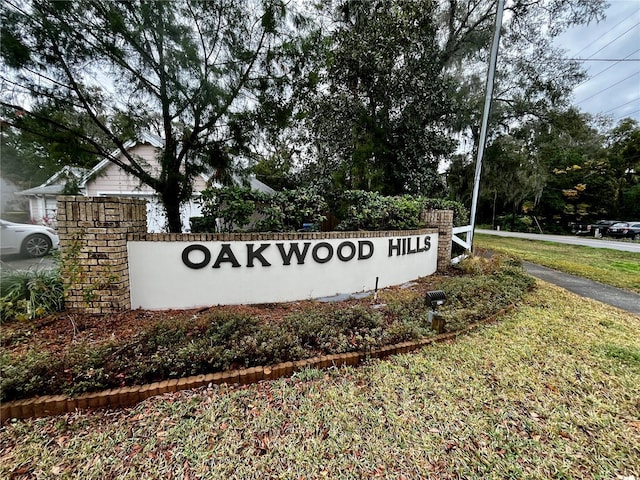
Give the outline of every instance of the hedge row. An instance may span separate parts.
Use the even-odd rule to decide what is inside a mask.
[[[203,216],[191,218],[191,232],[198,233],[221,231],[228,232],[239,231],[282,232],[304,230],[319,230],[328,216],[337,217],[336,230],[346,231],[363,230],[401,230],[421,228],[420,215],[423,210],[434,209],[449,209],[454,211],[454,225],[463,225],[468,223],[469,213],[461,203],[449,200],[435,199],[412,195],[384,196],[377,193],[358,190],[346,191],[327,198],[310,188],[283,191],[270,195],[255,191],[247,187],[232,186],[205,190],[200,198]]]

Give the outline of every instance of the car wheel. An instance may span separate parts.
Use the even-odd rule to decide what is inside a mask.
[[[35,234],[28,237],[24,242],[22,248],[22,253],[31,257],[41,257],[47,254],[51,248],[52,245],[50,239],[45,235],[39,234]]]
[[[633,235],[633,240],[640,240],[640,233],[635,233],[637,234]]]

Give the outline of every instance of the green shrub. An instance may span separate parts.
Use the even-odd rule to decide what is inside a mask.
[[[339,200],[337,200],[336,211],[338,216],[341,220],[336,229],[341,231],[360,230],[404,230],[420,228],[420,215],[422,208],[422,202],[420,198],[409,195],[397,196],[398,197],[383,196],[375,192],[357,191],[347,191],[342,193]]]
[[[357,190],[342,192],[334,202],[335,213],[341,221],[335,229],[344,231],[353,230],[408,230],[420,228],[420,215],[423,210],[454,210],[454,225],[459,226],[468,224],[469,214],[467,209],[459,202],[441,199],[431,199],[423,197],[410,195],[392,196],[383,196],[375,192]]]
[[[63,370],[65,374],[59,387],[60,391],[70,395],[80,394],[91,390],[111,388],[120,386],[121,381],[119,377],[120,365],[116,353],[121,347],[114,342],[108,342],[100,345],[92,345],[80,343],[73,346],[65,353],[63,364]]]
[[[0,321],[31,319],[50,313],[63,310],[64,306],[64,290],[61,278],[58,270],[40,270],[12,271],[2,270],[0,277]]]
[[[59,385],[62,380],[59,376],[63,374],[62,362],[53,355],[45,351],[32,349],[14,359],[6,354],[0,355],[0,400],[4,401],[9,399],[24,398],[50,393],[59,393]]]
[[[317,231],[322,223],[326,218],[325,213],[328,208],[327,204],[323,196],[311,188],[307,187],[293,190],[286,190],[275,195],[272,200],[272,204],[282,213],[282,227],[280,231],[295,231],[301,229],[305,223],[312,224]],[[264,228],[260,231],[270,231]]]
[[[263,365],[298,360],[307,356],[305,349],[309,347],[303,343],[300,335],[291,321],[291,317],[287,317],[282,322],[264,324],[255,334],[255,349],[249,363],[250,366]]]
[[[227,187],[213,188],[203,191],[199,201],[202,206],[203,217],[194,217],[190,219],[192,232],[216,232],[216,218],[222,219],[222,229],[227,232],[240,231],[259,231],[263,232],[274,231],[280,232],[300,230],[305,223],[312,224],[317,230],[325,218],[324,213],[327,209],[327,204],[323,197],[310,187],[293,190],[287,190],[270,195],[255,191],[247,187]]]
[[[202,206],[203,217],[191,217],[191,228],[193,233],[217,231],[216,218],[222,219],[222,231],[298,231],[306,224],[312,225],[314,229],[319,229],[329,208],[327,200],[316,190],[308,187],[292,190],[287,190],[268,195],[243,187],[227,187],[213,188],[203,191],[199,201]],[[360,190],[350,190],[333,196],[330,201],[332,212],[340,219],[336,229],[341,231],[368,230],[412,230],[420,227],[420,213],[426,209],[448,209],[454,211],[454,225],[464,225],[468,223],[469,213],[463,205],[454,201],[439,199],[430,199],[413,195],[383,196],[378,193]]]
[[[256,209],[256,203],[262,201],[264,195],[248,187],[232,186],[225,186],[221,187],[213,187],[202,191],[198,201],[201,206],[204,219],[200,220],[192,221],[192,228],[215,228],[208,231],[215,231],[217,217],[222,219],[222,230],[226,232],[241,230],[250,223],[251,217]]]
[[[532,217],[528,215],[518,215],[514,217],[511,215],[497,217],[496,223],[502,230],[507,231],[530,233],[539,233],[539,230]]]

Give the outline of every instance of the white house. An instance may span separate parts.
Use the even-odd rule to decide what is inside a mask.
[[[113,196],[141,198],[147,200],[148,232],[166,232],[166,217],[157,195],[149,186],[141,184],[138,179],[127,173],[108,159],[103,159],[91,170],[66,167],[39,186],[18,193],[28,198],[32,221],[39,223],[49,223],[54,222],[56,211],[56,196],[64,193],[66,184],[71,180],[76,182],[79,194],[87,196]],[[126,142],[125,146],[130,154],[138,158],[153,170],[159,168],[157,157],[158,152],[163,146],[162,138],[149,134],[142,134],[138,140]],[[200,206],[195,201],[201,191],[207,188],[211,177],[203,174],[195,178],[193,187],[194,195],[190,201],[182,206],[181,213],[183,228],[189,230],[189,218],[201,214]],[[273,189],[254,178],[250,178],[250,188],[267,193],[274,193]],[[125,160],[123,154],[116,151],[112,154]]]
[[[42,224],[49,226],[55,226],[56,208],[56,196],[65,194],[70,184],[80,185],[84,176],[88,174],[89,170],[77,167],[66,166],[52,176],[40,186],[17,192],[15,194],[28,198],[30,219],[32,223]]]

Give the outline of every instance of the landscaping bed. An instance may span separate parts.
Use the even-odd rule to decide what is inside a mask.
[[[540,281],[536,288],[499,320],[451,341],[436,343],[408,354],[364,362],[357,368],[304,369],[288,378],[241,386],[206,384],[199,388],[155,396],[131,408],[72,412],[54,417],[11,421],[0,427],[0,478],[137,479],[141,478],[308,479],[404,478],[557,479],[629,479],[640,476],[640,424],[637,391],[640,380],[640,317],[578,296]]]
[[[109,315],[81,315],[64,312],[34,320],[15,321],[3,324],[0,369],[2,401],[45,395],[60,394],[74,395],[97,390],[149,383],[168,379],[295,360],[321,355],[371,350],[386,345],[434,336],[428,318],[429,309],[424,300],[426,291],[440,289],[447,293],[448,301],[441,309],[448,331],[456,331],[520,300],[534,282],[512,259],[497,256],[490,259],[471,258],[443,275],[426,277],[406,285],[382,290],[375,303],[372,297],[326,304],[312,301],[248,306],[221,306],[195,310],[154,312],[138,310]]]

